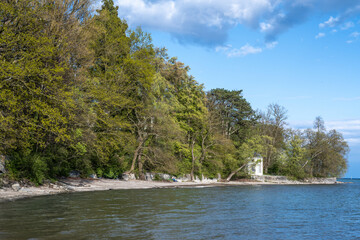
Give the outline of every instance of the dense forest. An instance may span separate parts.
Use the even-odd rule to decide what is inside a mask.
[[[316,118],[313,129],[299,130],[287,128],[287,110],[277,104],[272,104],[264,111],[255,111],[239,90],[213,89],[207,92],[189,73],[190,68],[175,57],[168,56],[166,49],[154,46],[150,35],[140,28],[130,29],[125,20],[118,18],[118,9],[111,0],[103,0],[100,8],[93,12],[91,0],[1,0],[0,6],[0,155],[6,156],[7,177],[15,179],[25,178],[38,183],[63,176],[74,170],[80,171],[84,178],[95,173],[99,177],[116,178],[123,173],[135,173],[141,180],[146,172],[159,172],[177,175],[186,174],[215,177],[219,172],[224,179],[245,175],[244,167],[255,154],[264,157],[264,173],[289,176],[295,178],[340,176],[346,172],[348,147],[341,134],[334,130],[327,131],[321,118]]]

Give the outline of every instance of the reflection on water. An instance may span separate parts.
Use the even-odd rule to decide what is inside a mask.
[[[353,239],[360,236],[360,183],[340,185],[264,186],[245,186],[202,188],[132,190],[123,190],[67,194],[53,196],[39,197],[0,204],[0,239]]]

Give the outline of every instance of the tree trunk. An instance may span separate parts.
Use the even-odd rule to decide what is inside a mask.
[[[308,164],[309,160],[307,160],[303,166],[300,168],[302,169]]]
[[[143,172],[143,163],[141,158],[142,156],[141,152],[140,154],[139,152],[138,159],[139,175],[139,179],[141,180],[145,180],[145,176]]]
[[[265,175],[266,174],[268,173],[268,168],[270,167],[271,161],[271,156],[272,152],[271,147],[268,153],[267,152],[267,157],[266,164],[264,168]]]
[[[128,174],[132,173],[135,169],[136,160],[137,160],[143,144],[143,140],[140,138],[139,137],[139,142],[138,146],[135,151],[134,154],[133,161],[132,159],[132,164],[130,170],[125,173]]]
[[[205,140],[207,136],[203,137],[202,136],[202,140],[201,151],[202,151],[201,154],[199,161],[201,165],[205,159],[206,151]]]
[[[244,164],[240,167],[234,171],[232,172],[231,173],[227,178],[226,180],[228,183],[233,176],[234,175],[242,169],[248,164],[246,163]]]

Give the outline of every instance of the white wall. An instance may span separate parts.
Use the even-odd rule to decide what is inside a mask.
[[[255,157],[249,162],[248,166],[248,170],[251,175],[255,175],[259,176],[263,175],[263,158],[259,157]]]

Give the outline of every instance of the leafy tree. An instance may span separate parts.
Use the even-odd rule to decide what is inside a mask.
[[[126,34],[128,28],[127,24],[118,17],[118,7],[115,7],[112,0],[103,0],[103,4],[100,10],[98,10],[92,21],[92,28],[96,30],[90,45],[94,53],[93,63],[89,69],[89,76],[85,90],[85,94],[90,110],[93,114],[94,121],[91,125],[93,134],[87,139],[87,143],[90,148],[90,155],[95,168],[103,168],[106,172],[114,171],[118,174],[120,170],[126,167],[126,160],[120,156],[125,156],[131,149],[124,144],[127,142],[133,143],[135,140],[130,132],[131,124],[127,117],[128,112],[136,105],[130,95],[132,94],[132,87],[128,76],[125,69],[127,65],[127,59],[130,58],[130,40]]]
[[[255,122],[254,113],[249,103],[243,98],[242,94],[242,90],[237,91],[235,90],[232,91],[218,88],[219,89],[213,89],[207,93],[208,103],[208,107],[213,110],[217,112],[219,121],[219,126],[222,131],[223,135],[226,136],[235,141],[240,141],[240,144],[246,137],[246,133]]]
[[[182,89],[180,93],[179,91],[178,99],[181,105],[181,108],[177,115],[181,127],[187,132],[186,136],[191,154],[191,172],[190,170],[191,179],[194,180],[194,176],[195,168],[201,156],[201,151],[199,148],[200,137],[203,132],[205,127],[205,123],[207,111],[205,104],[205,94],[202,89],[203,87],[202,85],[198,85],[196,81],[192,77],[188,77],[183,83]]]
[[[263,152],[263,143],[264,139],[263,137],[258,135],[254,135],[253,137],[247,138],[245,142],[241,145],[239,149],[236,158],[232,161],[227,163],[229,170],[230,168],[230,173],[226,179],[228,181],[230,181],[233,176],[240,171],[246,167],[248,163],[252,160],[255,155]]]
[[[230,140],[226,144],[232,149],[238,149],[227,152],[227,158],[223,159],[225,168],[225,173],[228,175],[227,180],[229,181],[234,175],[245,167],[247,163],[251,160],[255,153],[259,153],[260,147],[261,137],[254,134],[252,130],[256,123],[256,117],[250,105],[242,95],[242,90],[238,91],[231,91],[223,89],[213,89],[206,94],[208,99],[207,104],[210,113],[212,125],[222,136]]]
[[[269,168],[273,168],[272,164],[277,164],[277,159],[281,154],[281,150],[284,148],[285,130],[287,115],[287,110],[283,107],[277,104],[270,104],[265,114],[260,112],[260,117],[258,127],[259,134],[268,136],[270,141],[266,143],[267,146],[263,155],[264,161],[264,172],[267,173]]]
[[[298,179],[302,179],[306,177],[306,174],[304,168],[307,158],[307,152],[305,146],[305,141],[300,132],[294,131],[290,131],[289,136],[290,134],[289,140],[286,146],[285,150],[286,158],[286,162],[283,171],[284,174]]]
[[[316,131],[309,129],[306,131],[307,143],[306,148],[309,154],[309,158],[305,166],[310,175],[318,177],[338,177],[342,175],[346,172],[347,164],[347,155],[349,151],[349,148],[347,144],[344,140],[342,135],[338,131],[334,130],[327,132],[324,125],[324,121],[319,117],[317,117],[314,124],[314,128]]]
[[[172,95],[171,86],[162,76],[156,73],[151,90],[151,98],[147,99],[150,101],[141,112],[137,111],[137,116],[134,123],[136,134],[138,137],[138,146],[134,155],[132,169],[133,171],[135,168],[135,163],[138,162],[139,172],[141,178],[144,177],[143,172],[145,169],[149,171],[153,170],[171,173],[175,174],[177,172],[176,159],[173,154],[173,146],[176,141],[182,141],[182,132],[176,119],[171,113],[176,109],[177,103],[177,99]]]
[[[0,106],[1,118],[0,129],[3,140],[1,152],[11,155],[11,151],[15,151],[26,152],[31,152],[44,154],[48,151],[54,151],[59,144],[64,144],[71,140],[75,106],[72,89],[73,84],[70,72],[69,51],[67,45],[61,35],[60,31],[52,31],[51,17],[44,17],[54,10],[54,5],[47,1],[39,2],[24,0],[17,1],[1,1],[0,46],[0,72]],[[74,19],[74,25],[80,26],[77,8],[67,15]],[[40,159],[45,162],[36,166],[45,166],[49,164],[45,159]],[[64,28],[65,24],[62,24],[60,28]],[[87,11],[87,8],[80,11]],[[47,177],[48,171],[45,171]]]
[[[202,86],[195,81],[193,77],[188,75],[189,68],[175,58],[168,58],[165,49],[158,50],[157,54],[162,61],[156,61],[156,68],[172,87],[173,94],[177,100],[178,105],[174,110],[174,114],[181,129],[182,129],[184,141],[177,141],[175,144],[175,153],[180,160],[179,168],[181,172],[185,173],[190,171],[191,178],[194,179],[196,172],[200,173],[202,170],[202,164],[204,160],[206,152],[206,140],[209,140],[207,124],[208,112],[206,106],[206,97]]]
[[[132,124],[132,131],[136,138],[136,148],[135,148],[132,161],[131,166],[128,172],[129,173],[134,171],[136,162],[138,162],[140,176],[143,177],[143,164],[144,162],[142,158],[145,144],[153,134],[155,118],[153,114],[157,111],[154,111],[154,97],[152,89],[154,83],[155,71],[153,64],[155,56],[155,52],[152,44],[150,35],[143,32],[140,27],[130,33],[131,52],[129,56],[125,61],[125,71],[131,84],[130,88],[132,89],[130,97],[135,105],[129,112],[128,117]]]
[[[264,172],[287,175],[295,178],[339,176],[345,172],[347,165],[346,158],[349,149],[341,134],[335,130],[327,131],[321,118],[316,119],[313,130],[309,129],[303,132],[286,129],[287,110],[276,104],[269,105],[267,112],[256,115],[240,90],[213,89],[206,94],[202,86],[189,73],[189,67],[175,58],[170,58],[165,48],[153,47],[151,36],[140,28],[129,30],[126,21],[118,18],[118,9],[112,0],[102,0],[102,6],[95,14],[90,11],[91,0],[13,0],[0,1],[0,154],[10,155],[9,175],[14,178],[27,178],[40,184],[44,179],[67,175],[73,169],[80,170],[85,175],[96,172],[100,177],[115,178],[122,172],[136,172],[143,178],[146,171],[158,171],[176,174],[190,173],[193,181],[196,173],[211,176],[221,173],[229,180],[244,169],[255,153],[264,156]]]

